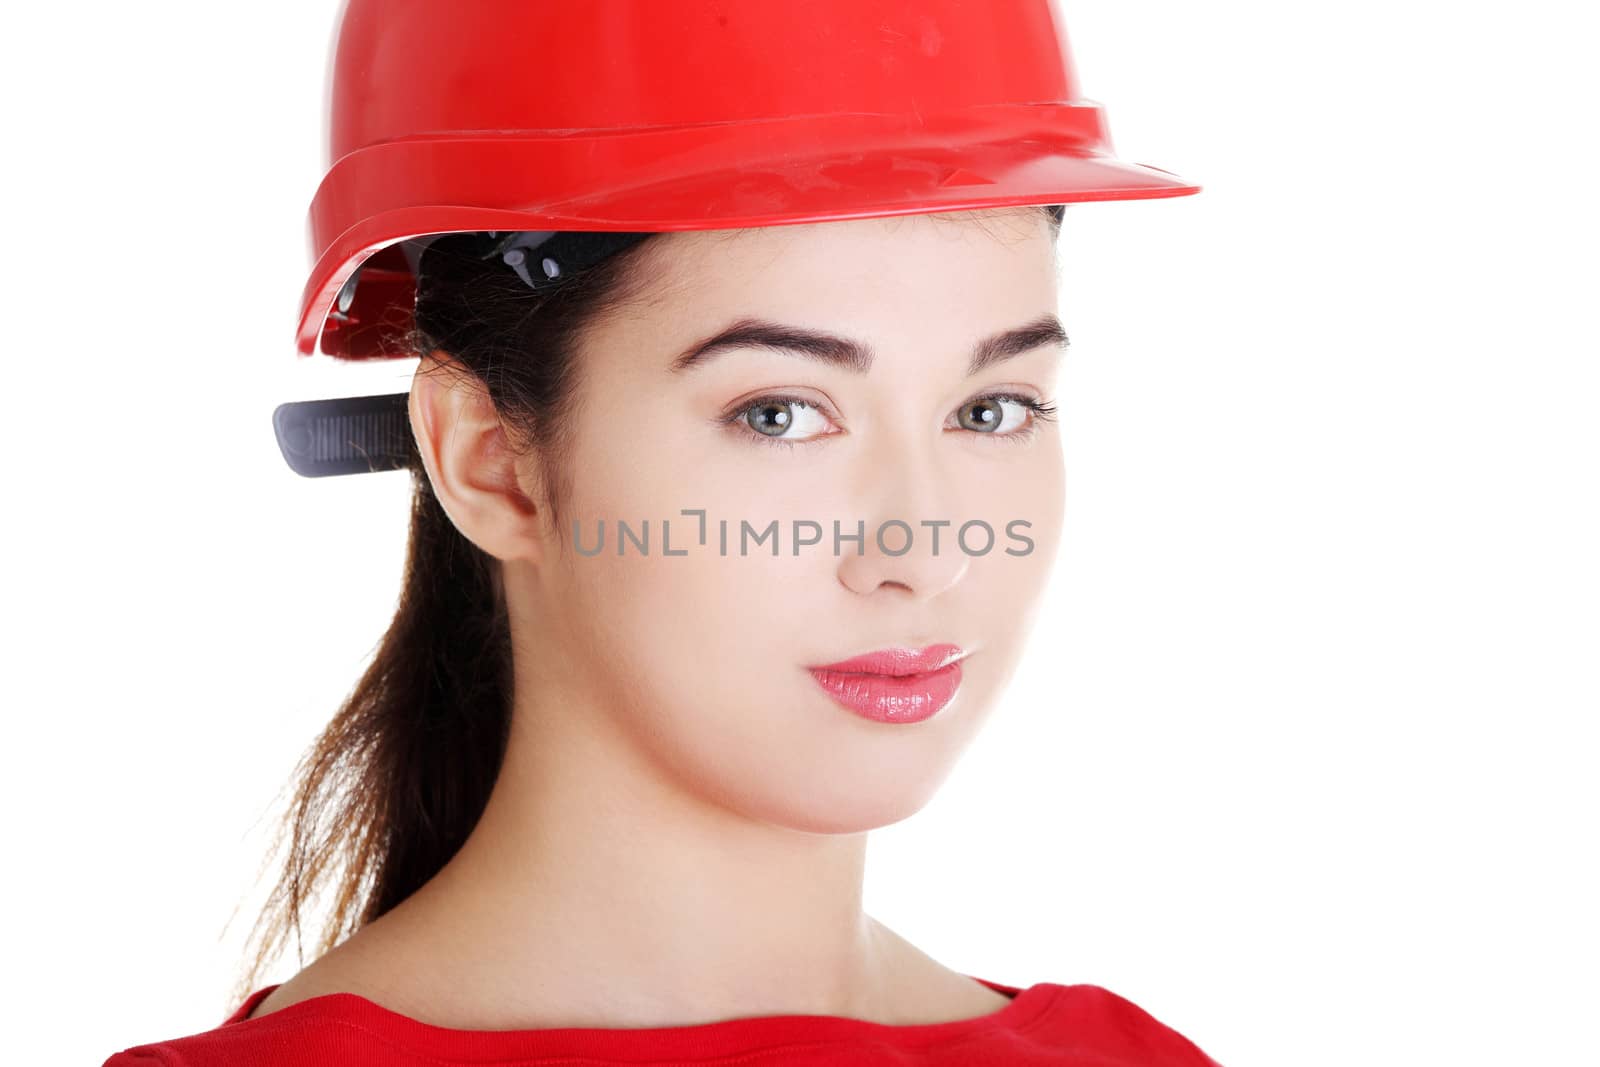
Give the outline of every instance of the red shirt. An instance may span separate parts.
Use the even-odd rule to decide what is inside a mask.
[[[624,1064],[690,1064],[750,1067],[851,1067],[858,1065],[1053,1065],[1065,1067],[1220,1067],[1194,1044],[1125,998],[1096,985],[1039,983],[1023,988],[975,979],[1013,999],[1008,1005],[983,1017],[921,1025],[889,1025],[837,1016],[789,1015],[754,1017],[667,1028],[561,1028],[492,1031],[460,1030],[428,1024],[390,1010],[356,994],[343,992],[310,997],[256,1019],[245,1018],[277,985],[256,990],[219,1026],[204,1032],[132,1046],[111,1056],[102,1067],[502,1067],[561,1064],[567,1067],[612,1067]]]

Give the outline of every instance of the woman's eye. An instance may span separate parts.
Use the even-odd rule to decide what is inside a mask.
[[[1025,439],[1036,431],[1038,422],[1052,420],[1056,409],[1051,405],[1045,405],[1026,396],[1008,394],[992,394],[966,403],[956,413],[959,427],[976,433],[1004,438]]]
[[[723,422],[737,424],[741,434],[767,444],[790,447],[810,443],[838,431],[829,431],[830,420],[816,405],[794,396],[767,396],[748,403],[723,418]],[[1023,395],[1011,394],[991,394],[967,402],[955,414],[958,429],[996,439],[1022,441],[1032,437],[1039,422],[1053,420],[1056,408]]]
[[[764,443],[793,446],[827,435],[828,419],[817,407],[796,397],[776,396],[761,398],[740,408],[726,421],[738,424],[747,435],[753,435]]]

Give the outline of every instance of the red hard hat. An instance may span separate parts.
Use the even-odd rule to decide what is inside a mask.
[[[1082,99],[1061,15],[1051,0],[809,0],[805,4],[725,0],[347,0],[339,23],[330,96],[330,164],[308,212],[313,268],[303,291],[297,339],[300,355],[321,351],[345,359],[409,356],[391,341],[408,327],[416,288],[400,242],[425,235],[464,231],[662,231],[746,227],[1013,205],[1152,198],[1196,193],[1201,188],[1164,169],[1115,159],[1102,107]]]

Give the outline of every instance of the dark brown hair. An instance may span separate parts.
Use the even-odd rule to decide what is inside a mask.
[[[434,494],[413,440],[409,465],[413,500],[399,606],[370,664],[289,778],[293,797],[274,837],[272,855],[289,846],[281,872],[252,930],[246,964],[230,997],[235,1006],[257,987],[262,972],[280,953],[292,930],[301,967],[306,963],[301,934],[302,910],[309,901],[330,892],[318,957],[399,903],[434,876],[461,846],[484,810],[505,750],[511,707],[511,644],[499,563],[459,533]],[[487,391],[514,446],[536,453],[556,530],[569,476],[563,412],[576,392],[580,336],[604,317],[622,312],[640,296],[658,234],[567,278],[550,294],[536,294],[499,261],[480,259],[481,235],[461,234],[436,239],[421,264],[412,330],[404,342],[415,354],[447,353],[440,372],[470,376],[471,384]],[[969,221],[1016,211],[1003,208],[932,215]],[[1052,240],[1060,234],[1062,206],[1046,206]]]

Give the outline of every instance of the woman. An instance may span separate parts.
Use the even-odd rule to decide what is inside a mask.
[[[331,124],[334,164],[311,209],[318,263],[306,291],[300,343],[345,358],[421,356],[409,394],[278,413],[285,458],[308,475],[405,466],[415,478],[410,554],[401,605],[373,663],[302,767],[289,858],[237,1010],[212,1030],[125,1049],[107,1065],[665,1062],[1212,1064],[1195,1045],[1120,996],[1092,985],[1010,985],[949,970],[860,910],[866,834],[922,807],[990,714],[1015,666],[1058,545],[1064,477],[1051,400],[1066,338],[1056,313],[1055,245],[1066,201],[1192,194],[1176,175],[1111,159],[1098,110],[1078,95],[1058,15],[1045,0],[1005,6],[836,0],[783,14],[776,5],[438,5],[352,0],[339,27]],[[284,983],[254,984],[316,890],[330,893],[334,912],[320,956]]]

